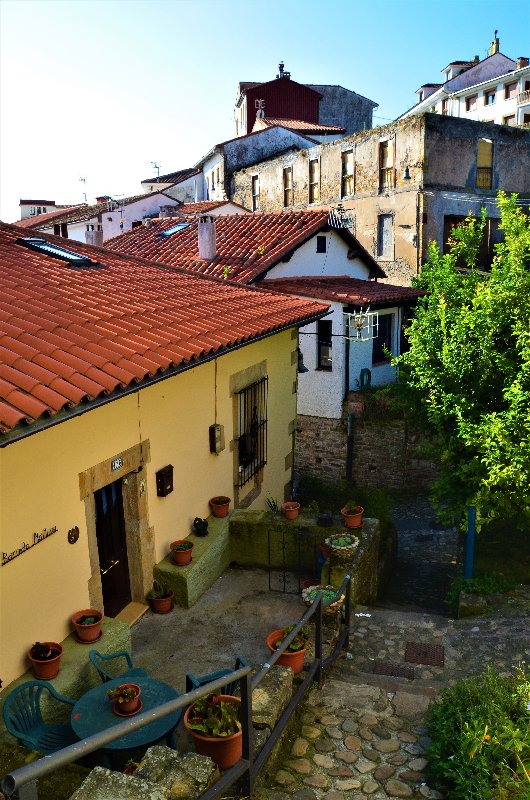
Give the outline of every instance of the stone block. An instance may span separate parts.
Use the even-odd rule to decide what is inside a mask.
[[[154,576],[161,584],[174,592],[176,604],[189,608],[204,594],[223,573],[230,563],[230,536],[229,531],[230,517],[222,518],[209,517],[208,535],[204,537],[198,537],[192,534],[189,538],[194,544],[191,564],[184,566],[178,566],[173,563],[170,553],[155,566],[153,572]],[[248,511],[244,514],[253,513]]]
[[[252,697],[253,723],[255,728],[260,729],[267,728],[272,731],[283,711],[292,698],[293,674],[289,668],[278,666],[273,666],[264,677],[258,686],[253,690]]]
[[[134,772],[134,777],[163,789],[168,800],[197,800],[219,776],[219,770],[210,758],[192,753],[179,754],[170,748],[163,746],[152,746],[141,761],[140,767]]]
[[[71,796],[70,800],[111,800],[168,800],[169,796],[166,791],[134,776],[128,776],[100,767],[95,767],[76,792]]]
[[[478,616],[488,613],[489,608],[487,598],[483,595],[476,593],[461,592],[459,597],[458,612],[458,618],[462,618]]]

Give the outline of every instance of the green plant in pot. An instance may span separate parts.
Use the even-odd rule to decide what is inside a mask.
[[[197,536],[202,537],[206,536],[208,533],[208,520],[197,517],[194,520],[193,525],[194,531]]]
[[[226,769],[237,763],[242,758],[242,734],[240,717],[240,699],[229,695],[223,695],[216,691],[204,696],[187,708],[184,717],[184,724],[186,728],[192,735],[197,753],[208,756],[222,769]]]
[[[172,590],[166,588],[158,581],[154,579],[152,589],[147,593],[147,597],[152,609],[155,613],[167,613],[172,610],[174,594]]]
[[[226,517],[228,514],[229,505],[231,500],[230,498],[226,496],[221,495],[219,496],[212,497],[209,501],[210,506],[213,516],[218,517]]]
[[[86,644],[97,641],[102,635],[101,627],[103,619],[103,613],[96,609],[85,609],[76,612],[70,619],[75,629],[75,636],[78,642]]]
[[[124,715],[138,712],[141,708],[141,704],[139,700],[141,689],[137,684],[128,683],[124,683],[107,692],[108,697],[114,704],[114,711],[120,715]]]
[[[325,544],[331,548],[331,553],[335,559],[344,560],[348,561],[352,558],[359,545],[359,538],[353,534],[347,533],[332,535],[325,540]]]
[[[27,657],[31,661],[36,678],[44,680],[50,680],[58,675],[60,668],[60,662],[63,652],[63,648],[61,644],[54,642],[35,642],[28,652]]]
[[[291,668],[296,675],[302,670],[306,651],[311,648],[311,639],[309,630],[307,626],[303,626],[286,649],[280,656],[275,663],[281,666],[286,666]],[[266,642],[270,651],[274,653],[293,630],[296,625],[289,625],[287,627],[275,630],[268,635]]]
[[[187,539],[173,541],[170,546],[173,562],[178,565],[182,566],[190,563],[192,559],[193,542]]]
[[[341,510],[341,514],[343,515],[345,526],[349,528],[358,528],[362,527],[362,523],[364,511],[364,508],[358,504],[355,500],[349,500]]]

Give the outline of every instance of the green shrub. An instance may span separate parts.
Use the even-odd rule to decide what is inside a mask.
[[[517,586],[517,582],[507,578],[501,573],[492,572],[476,577],[467,579],[462,576],[457,577],[452,583],[449,590],[447,598],[449,603],[454,607],[458,607],[459,596],[462,591],[472,593],[487,594],[504,593],[508,592]]]
[[[530,793],[530,674],[523,664],[511,677],[502,676],[489,669],[486,673],[466,679],[443,691],[438,701],[430,707],[428,719],[428,730],[433,742],[428,753],[430,777],[446,796],[447,800],[528,800]]]

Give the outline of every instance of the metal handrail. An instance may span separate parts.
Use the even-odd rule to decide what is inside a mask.
[[[18,791],[19,800],[38,800],[37,780],[53,771],[97,750],[117,739],[162,718],[191,704],[200,698],[232,682],[239,681],[241,692],[241,716],[243,743],[242,759],[234,766],[224,772],[219,780],[199,800],[213,800],[242,777],[245,793],[250,797],[255,779],[308,687],[316,680],[321,686],[323,669],[330,665],[337,657],[340,651],[348,646],[350,621],[350,591],[351,575],[347,573],[338,592],[338,598],[345,594],[343,626],[333,653],[324,660],[322,656],[322,609],[337,601],[332,599],[323,604],[321,591],[311,605],[279,647],[261,667],[251,681],[250,675],[251,667],[243,667],[207,684],[107,729],[11,772],[1,779],[0,788],[7,797]],[[252,716],[252,693],[305,624],[315,615],[315,658],[308,667],[306,675],[280,717],[270,736],[254,760],[253,755]]]

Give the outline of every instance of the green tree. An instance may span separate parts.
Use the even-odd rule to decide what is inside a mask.
[[[490,273],[480,272],[476,267],[479,244],[486,220],[484,212],[479,221],[469,217],[464,226],[453,230],[450,253],[442,256],[437,245],[431,242],[428,261],[415,284],[429,293],[420,300],[407,334],[411,349],[397,359],[402,378],[424,410],[428,423],[437,434],[441,449],[442,476],[434,487],[433,498],[450,510],[463,511],[467,505],[477,505],[480,522],[494,517],[507,516],[530,520],[530,217],[517,205],[516,197],[500,192],[498,198],[504,241],[496,246]]]

